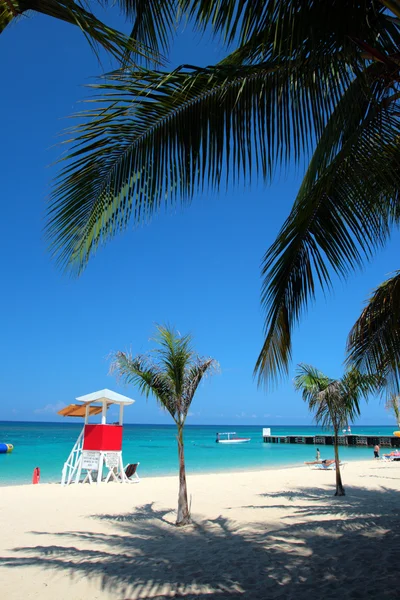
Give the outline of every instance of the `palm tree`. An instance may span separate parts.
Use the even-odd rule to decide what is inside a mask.
[[[202,379],[218,367],[215,359],[199,357],[193,350],[191,345],[192,339],[190,335],[180,336],[172,327],[158,326],[156,340],[160,346],[149,354],[133,356],[124,352],[116,352],[111,368],[112,371],[116,371],[126,384],[132,383],[138,386],[139,390],[147,397],[152,394],[163,408],[169,412],[177,427],[177,433],[179,464],[179,486],[178,507],[176,525],[182,526],[190,523],[190,513],[188,504],[185,465],[183,432],[187,415],[195,393]]]
[[[347,347],[348,351],[348,364],[353,365],[359,370],[366,373],[380,372],[384,378],[388,393],[388,403],[393,407],[397,406],[396,398],[400,390],[400,270],[375,289],[365,308],[354,325],[349,335]],[[398,422],[400,420],[395,412]]]
[[[8,25],[31,11],[37,12],[72,24],[79,27],[96,53],[98,44],[120,60],[134,55],[135,59],[142,58],[157,60],[160,52],[167,49],[169,39],[174,28],[174,21],[176,10],[175,2],[169,2],[165,0],[119,0],[115,3],[98,1],[91,4],[118,6],[119,11],[132,21],[133,26],[129,37],[103,23],[89,10],[85,9],[79,1],[67,0],[0,0],[0,35]]]
[[[234,181],[240,171],[248,180],[254,172],[269,181],[279,165],[310,161],[291,212],[277,238],[264,256],[262,304],[266,312],[265,340],[255,367],[260,383],[287,373],[291,357],[293,329],[320,288],[330,288],[332,272],[343,277],[366,261],[389,237],[393,224],[399,221],[400,157],[400,0],[266,0],[205,2],[201,0],[179,0],[180,9],[191,18],[200,29],[209,26],[229,44],[236,43],[238,47],[217,65],[204,68],[184,65],[172,72],[141,69],[120,71],[95,86],[99,95],[98,102],[79,115],[84,120],[70,132],[72,147],[57,180],[49,207],[47,231],[53,256],[63,267],[81,271],[98,248],[131,222],[137,223],[148,220],[163,204],[188,203],[197,189],[219,188],[232,172]]]
[[[303,398],[308,404],[310,411],[315,413],[315,419],[316,423],[328,428],[333,428],[334,434],[334,444],[336,475],[336,489],[335,496],[344,496],[345,492],[342,482],[340,470],[338,439],[340,430],[345,427],[360,414],[360,398],[367,398],[370,393],[376,389],[377,381],[373,376],[362,375],[354,369],[347,372],[342,379],[335,380],[330,378],[310,365],[300,364],[298,368],[298,373],[295,378],[295,389],[302,392]]]

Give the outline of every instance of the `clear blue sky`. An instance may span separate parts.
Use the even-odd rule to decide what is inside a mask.
[[[296,363],[309,362],[334,377],[341,375],[346,336],[370,290],[399,266],[399,234],[363,272],[353,276],[347,284],[335,281],[335,294],[318,300],[295,334],[294,359],[289,380],[272,394],[258,389],[251,373],[262,342],[263,315],[259,305],[261,259],[289,211],[300,180],[298,175],[282,175],[269,187],[260,183],[213,195],[198,195],[190,208],[159,216],[148,226],[128,231],[99,252],[80,279],[72,279],[59,272],[48,256],[43,235],[45,204],[55,169],[48,166],[60,155],[57,136],[67,124],[65,118],[80,108],[78,103],[88,92],[82,87],[103,70],[114,66],[106,61],[101,68],[78,29],[35,14],[10,27],[0,38],[2,92],[0,99],[2,119],[0,162],[2,173],[0,239],[2,290],[0,305],[2,318],[0,419],[57,421],[56,410],[79,396],[108,386],[138,400],[126,413],[129,423],[168,423],[169,419],[150,398],[147,402],[133,389],[119,387],[108,373],[110,351],[129,349],[136,353],[151,348],[149,341],[156,322],[174,324],[182,332],[192,332],[199,353],[215,357],[221,364],[221,374],[205,382],[199,390],[188,423],[262,424],[309,424],[312,418],[291,384]],[[211,64],[224,56],[218,42],[198,37],[189,29],[180,32],[171,53],[171,63]],[[396,423],[377,399],[364,408],[360,424]],[[122,28],[123,22],[109,11],[108,21]]]

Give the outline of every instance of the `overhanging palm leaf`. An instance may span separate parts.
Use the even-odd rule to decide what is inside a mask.
[[[163,204],[191,198],[195,189],[220,185],[224,168],[250,176],[253,169],[268,177],[272,176],[276,163],[293,157],[299,159],[301,152],[307,151],[310,141],[305,132],[312,130],[314,136],[320,135],[342,87],[348,85],[351,77],[346,68],[338,62],[336,71],[332,73],[334,58],[317,60],[304,74],[296,62],[238,66],[223,65],[217,68],[180,70],[170,74],[149,72],[115,73],[109,83],[96,86],[104,94],[103,98],[94,101],[93,108],[82,114],[85,122],[71,131],[75,144],[68,157],[69,163],[61,173],[50,205],[48,229],[53,252],[64,266],[82,268],[98,246],[127,226],[131,216],[135,223],[149,219]],[[292,138],[300,141],[293,145]]]
[[[291,213],[276,240],[265,256],[263,268],[264,280],[262,301],[267,313],[265,342],[256,366],[260,381],[287,372],[291,354],[291,337],[293,328],[314,296],[316,287],[330,287],[331,277],[327,262],[336,274],[344,276],[359,265],[387,240],[393,223],[399,220],[398,191],[400,187],[400,171],[397,166],[400,159],[400,147],[398,140],[400,129],[399,108],[395,99],[385,90],[383,76],[381,85],[376,85],[375,97],[368,98],[362,85],[355,80],[337,108],[317,147]],[[350,95],[355,115],[348,117],[349,99]]]
[[[181,5],[200,25],[212,19],[215,30],[223,32],[228,41],[240,31],[241,47],[214,69],[181,69],[170,74],[145,71],[113,74],[109,84],[96,86],[103,95],[91,110],[80,114],[85,122],[70,132],[75,147],[66,157],[68,164],[61,173],[50,208],[48,232],[53,241],[51,250],[64,266],[81,269],[98,246],[124,228],[132,215],[135,222],[148,219],[161,203],[190,198],[195,189],[220,185],[223,168],[236,174],[240,170],[250,176],[252,163],[266,177],[271,177],[277,163],[299,157],[320,137],[332,111],[354,77],[354,71],[364,70],[365,62],[396,49],[393,39],[398,26],[387,18],[381,3],[370,0],[363,5],[345,0],[332,2],[236,2],[226,0],[217,3],[181,0]],[[356,43],[358,38],[364,40],[362,47]]]
[[[161,205],[190,199],[195,190],[220,186],[223,172],[251,176],[252,167],[269,180],[277,164],[298,160],[315,145],[316,149],[291,215],[264,260],[265,279],[262,300],[267,313],[266,340],[255,369],[261,381],[285,372],[290,359],[292,330],[318,287],[330,287],[330,269],[343,276],[365,260],[388,238],[392,224],[398,220],[399,157],[399,19],[399,3],[374,0],[294,1],[265,0],[239,1],[180,0],[180,6],[202,27],[211,20],[215,31],[223,35],[228,44],[238,38],[242,45],[218,66],[205,69],[188,67],[169,73],[149,71],[114,73],[109,83],[97,86],[104,97],[95,100],[92,109],[81,114],[85,122],[70,133],[74,144],[59,178],[49,210],[48,232],[53,253],[64,267],[82,269],[99,246],[133,221],[148,220]]]
[[[304,56],[314,53],[323,54],[340,50],[347,52],[354,49],[354,40],[375,40],[380,37],[379,44],[392,46],[391,36],[393,32],[392,23],[386,10],[388,3],[374,0],[367,0],[363,2],[348,0],[319,1],[295,0],[286,1],[272,0],[211,0],[179,0],[180,7],[203,31],[211,24],[214,32],[221,34],[228,45],[238,41],[240,47],[255,48],[261,49],[265,53],[271,53],[275,56],[294,57],[300,53]],[[390,7],[390,10],[399,16],[398,7]]]
[[[366,307],[350,332],[348,340],[348,362],[364,372],[369,373],[380,372],[385,379],[389,391],[389,395],[398,394],[400,387],[400,271],[380,285],[373,293]]]
[[[175,25],[178,19],[177,4],[176,0],[118,0],[118,4],[121,10],[125,15],[127,19],[133,20],[133,27],[130,36],[131,40],[135,40],[152,50],[155,56],[168,49],[171,36],[174,31]]]
[[[119,60],[126,60],[127,56],[155,61],[154,44],[150,47],[145,44],[144,39],[144,26],[138,27],[138,32],[143,31],[136,39],[129,37],[106,25],[78,3],[71,0],[2,0],[0,8],[0,34],[13,19],[22,15],[28,11],[35,11],[77,26],[84,34],[93,50],[97,53],[97,45],[101,46],[108,52]],[[134,18],[137,16],[136,11],[132,9],[132,4],[137,4],[128,0],[121,2]]]

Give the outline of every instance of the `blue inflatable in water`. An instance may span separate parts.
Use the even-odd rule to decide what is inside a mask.
[[[7,453],[11,453],[13,450],[13,445],[11,444],[0,443],[0,454]]]

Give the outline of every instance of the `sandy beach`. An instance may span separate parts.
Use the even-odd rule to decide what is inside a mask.
[[[67,488],[52,484],[0,488],[0,588],[6,600],[88,600],[155,598],[252,598],[275,599],[338,598],[397,598],[400,495],[400,464],[371,461],[347,463],[343,473],[347,496],[334,498],[335,473],[312,470],[306,467],[211,475],[188,475],[194,524],[182,530],[174,526],[178,482],[176,477],[143,478],[139,484],[78,485]]]

